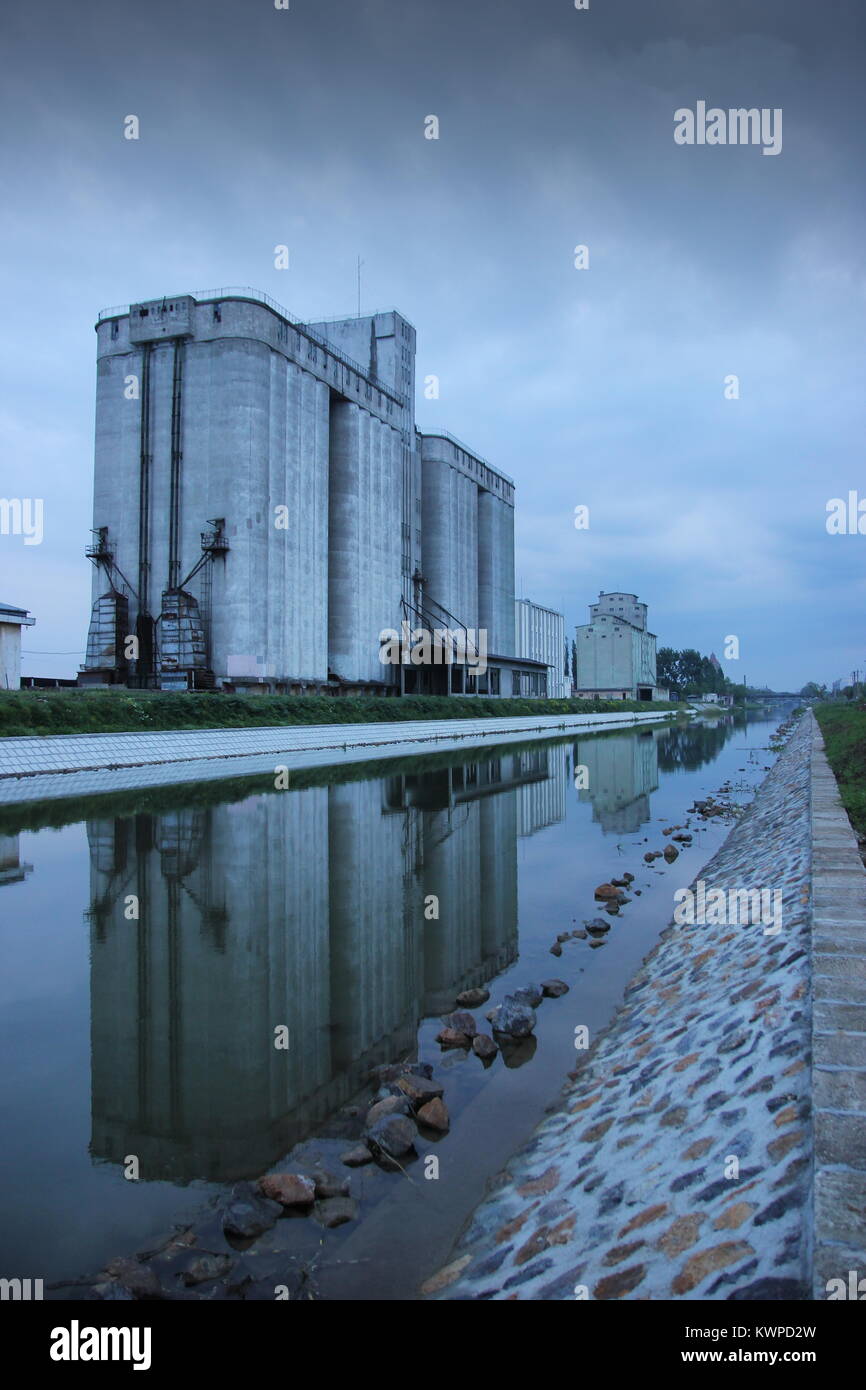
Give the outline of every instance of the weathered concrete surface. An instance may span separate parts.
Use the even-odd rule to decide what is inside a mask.
[[[830,1280],[842,1280],[845,1290],[850,1288],[849,1271],[856,1271],[858,1279],[866,1277],[866,872],[832,772],[823,751],[823,740],[817,723],[810,714],[812,737],[811,761],[813,1010],[815,1171],[814,1176],[814,1298],[851,1295],[827,1286]]]
[[[776,935],[760,924],[670,926],[635,978],[615,1019],[599,1038],[560,1103],[479,1208],[448,1265],[424,1286],[428,1296],[463,1299],[809,1299],[812,1295],[812,1178],[810,957],[810,765],[812,716],[802,720],[752,805],[701,875],[707,887],[780,891],[783,925]],[[573,991],[574,1025],[581,1024],[579,992]],[[833,968],[829,953],[816,959]]]
[[[0,739],[0,804],[83,795],[141,787],[207,780],[272,771],[276,763],[291,770],[356,762],[388,755],[400,756],[518,741],[524,739],[658,722],[670,717],[667,712],[617,712],[595,714],[503,717],[348,724],[75,735]]]

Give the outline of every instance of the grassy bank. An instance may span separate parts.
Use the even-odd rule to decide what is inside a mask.
[[[829,702],[813,707],[824,739],[826,754],[838,783],[843,803],[858,836],[866,838],[866,705]]]
[[[0,737],[84,733],[152,731],[376,722],[427,719],[445,719],[635,711],[675,711],[676,706],[625,701],[458,698],[423,696],[399,698],[197,694],[129,691],[117,689],[93,690],[63,690],[0,692]]]

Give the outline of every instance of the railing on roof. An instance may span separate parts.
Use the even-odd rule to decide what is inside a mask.
[[[198,304],[220,299],[240,298],[248,299],[268,307],[289,324],[298,330],[368,382],[394,399],[404,408],[408,407],[408,398],[401,392],[370,375],[368,371],[329,340],[318,334],[302,321],[296,318],[267,294],[250,287],[224,287],[215,289],[187,291],[182,294],[157,296],[154,300],[137,302],[152,303],[157,299],[164,301],[191,297]],[[97,322],[127,315],[131,306],[127,304],[103,309],[98,314]],[[316,320],[316,322],[326,322],[329,320]]]
[[[423,437],[443,438],[460,450],[479,462],[514,487],[516,486],[513,479],[476,452],[459,439],[447,431],[442,429],[433,430],[419,430]]]

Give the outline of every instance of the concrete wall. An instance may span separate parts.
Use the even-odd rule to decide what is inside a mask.
[[[607,593],[601,592],[597,603],[590,605],[591,621],[601,614],[609,614],[620,617],[637,627],[645,629],[647,624],[647,605],[638,601],[637,595],[616,591]]]
[[[422,564],[426,596],[443,606],[465,627],[486,629],[488,652],[498,655],[514,655],[513,607],[514,583],[513,484],[446,435],[419,435],[422,488]]]
[[[482,489],[478,498],[478,580],[479,626],[488,630],[488,651],[502,656],[515,654],[512,618],[515,581],[514,568],[514,506],[503,497]]]
[[[576,630],[577,672],[577,690],[614,690],[621,688],[635,696],[638,684],[656,687],[656,640],[655,636],[611,615],[600,614],[591,624],[578,626]]]
[[[211,519],[224,518],[230,551],[188,586],[195,597],[206,604],[208,579],[213,587],[209,611],[213,671],[218,679],[244,676],[323,680],[327,677],[328,386],[260,339],[224,336],[182,342],[181,473],[179,521],[179,580],[183,580],[201,556],[201,534]],[[168,341],[138,346],[111,339],[108,324],[100,327],[93,527],[109,527],[109,545],[133,592],[130,597],[130,627],[132,631],[140,608],[158,617],[169,578],[169,529],[172,397],[175,344]],[[149,572],[140,585],[139,546],[141,436],[145,415],[150,438]],[[102,569],[94,571],[93,600],[108,587]],[[132,374],[138,379],[139,399],[126,397],[125,383]]]
[[[400,434],[351,402],[333,400],[330,417],[329,540],[330,545],[328,629],[331,671],[344,679],[393,682],[393,668],[381,665],[379,635],[386,628],[400,629],[402,591],[400,512],[394,502],[400,498],[402,467]]]
[[[335,345],[339,350],[355,360],[367,375],[395,390],[410,402],[414,400],[416,332],[413,326],[395,310],[367,316],[312,322],[307,325],[309,329]]]
[[[0,689],[11,689],[16,690],[20,688],[21,659],[21,626],[16,623],[0,622]]]

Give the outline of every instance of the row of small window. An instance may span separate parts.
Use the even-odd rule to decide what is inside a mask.
[[[482,675],[466,674],[465,693],[469,694],[498,696],[501,690],[500,681],[501,674],[498,668],[490,668]]]

